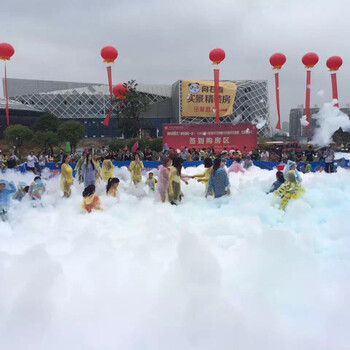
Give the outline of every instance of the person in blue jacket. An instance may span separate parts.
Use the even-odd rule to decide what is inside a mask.
[[[210,175],[207,188],[205,197],[208,198],[207,197],[211,192],[212,191],[214,192],[214,196],[215,198],[219,198],[225,195],[230,195],[230,184],[228,176],[225,169],[223,169],[223,163],[221,158],[216,158],[213,165],[213,169]]]
[[[11,196],[15,191],[16,193],[16,188],[15,184],[11,181],[10,184],[8,181],[4,180],[0,180],[0,217],[2,221],[6,221],[7,217],[7,212],[9,208],[11,200]]]
[[[270,191],[267,193],[271,193],[278,189],[285,181],[283,174],[281,171],[277,171],[276,176],[276,180],[272,185]]]
[[[286,165],[283,170],[283,176],[286,181],[286,175],[288,171],[293,170],[295,171],[296,179],[298,182],[302,182],[302,179],[300,174],[296,168],[296,163],[294,161],[288,160],[287,164]]]

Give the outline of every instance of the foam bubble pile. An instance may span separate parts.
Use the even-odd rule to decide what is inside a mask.
[[[311,143],[312,144],[316,144],[319,146],[326,146],[333,142],[332,136],[340,127],[344,131],[350,131],[350,120],[348,115],[342,112],[339,108],[335,106],[338,100],[334,100],[330,103],[325,103],[317,114],[312,115],[312,119],[316,119],[316,126]]]
[[[107,197],[102,183],[97,188],[104,210],[83,214],[80,209],[82,187],[74,183],[71,199],[62,198],[58,177],[48,180],[42,208],[32,208],[28,201],[14,203],[7,222],[0,222],[0,349],[183,349],[263,349],[306,350],[347,349],[350,343],[350,250],[350,240],[348,220],[350,209],[350,172],[340,168],[337,174],[314,173],[304,175],[303,182],[307,192],[300,199],[290,202],[285,212],[280,210],[272,195],[266,195],[275,176],[275,172],[252,168],[244,174],[230,174],[232,195],[222,200],[204,199],[204,185],[192,180],[183,190],[185,196],[180,206],[154,203],[152,195],[143,188],[135,189],[130,186],[127,168],[115,169],[115,175],[120,178],[119,199]],[[34,176],[6,173],[3,178],[30,182]],[[187,168],[183,171],[193,175],[203,169]]]

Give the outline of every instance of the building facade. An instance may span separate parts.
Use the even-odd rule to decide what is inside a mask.
[[[63,120],[77,120],[85,126],[85,137],[123,137],[118,127],[117,116],[119,111],[117,107],[112,110],[111,118],[109,127],[105,127],[102,123],[110,108],[110,97],[108,85],[100,84],[19,79],[8,79],[7,82],[9,98],[15,103],[22,106],[23,111],[28,113],[35,111],[34,115],[38,116],[42,113],[51,113]],[[181,96],[180,80],[171,85],[141,84],[137,86],[138,92],[146,96],[149,102],[149,109],[141,114],[141,125],[143,130],[153,137],[161,136],[163,123],[214,123],[216,118],[196,118],[182,117],[180,100]],[[259,130],[259,135],[266,136],[269,132],[269,126],[268,93],[266,81],[235,81],[237,87],[237,91],[234,103],[233,113],[228,116],[221,118],[221,122],[226,123],[251,122],[262,119],[266,120],[265,127]],[[29,126],[34,122],[33,118],[29,119],[23,112],[23,118]],[[10,111],[10,119],[13,124],[12,117]]]

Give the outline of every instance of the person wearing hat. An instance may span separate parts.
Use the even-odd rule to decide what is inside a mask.
[[[7,220],[7,213],[10,205],[12,193],[16,192],[16,188],[15,184],[11,181],[10,184],[8,181],[4,180],[0,180],[0,218],[3,222]]]
[[[283,170],[283,175],[286,181],[286,176],[287,172],[291,170],[295,171],[296,180],[300,182],[302,182],[302,178],[300,174],[296,168],[296,163],[294,161],[288,160],[286,165]]]
[[[278,189],[273,192],[276,196],[282,197],[282,199],[280,205],[280,209],[284,210],[290,199],[298,199],[301,195],[305,193],[305,189],[301,183],[297,181],[296,174],[295,170],[291,170],[286,173],[285,179],[286,177],[286,180]]]
[[[18,188],[16,192],[13,194],[12,199],[20,201],[25,197],[29,190],[29,186],[24,182],[20,181],[18,184],[17,188]]]

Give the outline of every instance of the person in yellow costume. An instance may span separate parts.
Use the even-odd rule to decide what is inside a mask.
[[[142,177],[141,172],[144,167],[143,163],[140,159],[138,154],[136,153],[134,157],[134,160],[130,163],[129,168],[130,173],[131,171],[131,184],[132,182],[136,185],[138,183],[142,182]]]
[[[181,176],[181,171],[183,163],[182,159],[179,157],[177,157],[173,159],[173,164],[170,168],[169,177],[168,200],[173,205],[178,205],[181,201],[184,196],[184,195],[181,190],[181,180],[188,184],[187,180],[188,176],[182,175]]]
[[[114,168],[112,161],[110,156],[105,156],[107,157],[103,160],[102,167],[102,179],[107,182],[109,178],[113,178],[114,176],[113,170]]]
[[[296,176],[295,170],[291,170],[286,173],[286,180],[278,189],[274,191],[274,195],[282,197],[280,207],[283,211],[290,200],[291,199],[298,199],[301,195],[305,193],[305,189],[301,183],[297,181]]]
[[[73,185],[74,179],[72,174],[73,170],[69,163],[71,160],[71,156],[66,154],[63,157],[62,161],[61,170],[61,188],[64,193],[64,197],[68,198],[71,194],[71,186]]]
[[[94,186],[93,184],[86,187],[83,192],[83,200],[81,205],[83,209],[90,213],[94,210],[102,210],[101,206],[101,202],[99,197],[95,195],[95,184]]]
[[[205,192],[206,190],[210,175],[212,171],[212,167],[213,163],[211,158],[208,157],[204,159],[204,163],[205,169],[202,173],[198,174],[192,176],[192,178],[197,180],[199,182],[203,182],[201,183],[205,184]]]
[[[101,173],[102,173],[100,163],[100,159],[98,155],[96,153],[94,156],[94,163],[96,167],[97,171],[96,173],[95,171],[95,180],[98,184],[99,183],[101,178],[102,178]]]

